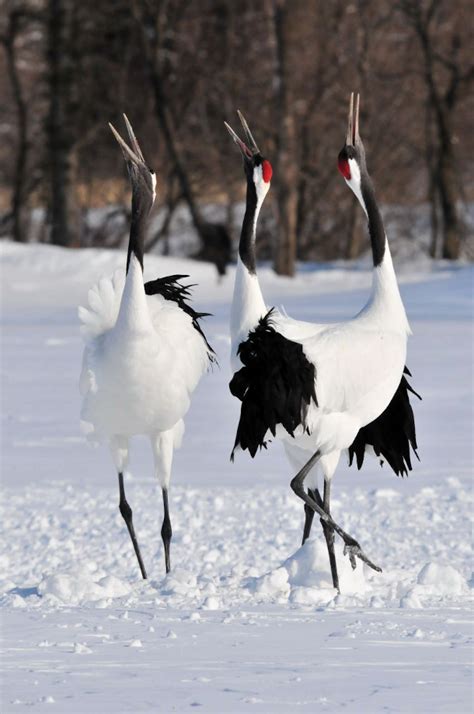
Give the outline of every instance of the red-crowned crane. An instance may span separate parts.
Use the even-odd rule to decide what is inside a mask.
[[[342,451],[349,450],[350,464],[355,459],[360,469],[367,449],[388,462],[397,475],[405,475],[411,468],[410,446],[415,452],[417,447],[413,414],[407,394],[411,389],[404,375],[407,339],[410,329],[399,291],[382,220],[366,165],[364,148],[359,135],[359,99],[355,111],[351,97],[346,143],[339,155],[338,168],[360,202],[367,217],[374,264],[372,290],[367,304],[351,321],[335,324],[316,324],[294,320],[265,305],[256,273],[255,245],[258,214],[270,186],[272,171],[270,164],[261,154],[243,116],[239,113],[247,144],[226,123],[226,127],[242,152],[247,180],[246,209],[241,233],[231,317],[232,362],[235,373],[230,384],[231,392],[242,401],[234,448],[247,449],[252,457],[272,436],[282,438],[290,464],[299,470],[290,485],[305,504],[303,544],[310,533],[314,512],[319,514],[327,544],[333,585],[340,590],[334,548],[334,531],[342,537],[353,568],[358,557],[375,570],[380,571],[365,555],[356,540],[342,530],[330,515],[330,486]],[[324,494],[322,499],[317,486],[317,470],[324,476]]]
[[[208,366],[214,359],[214,354],[199,325],[199,320],[205,313],[196,313],[186,301],[189,296],[189,286],[182,285],[178,280],[189,276],[173,275],[144,283],[143,270],[145,230],[155,198],[156,175],[147,165],[128,119],[124,114],[130,147],[110,124],[110,127],[123,152],[132,188],[132,212],[126,271],[117,271],[112,278],[103,278],[88,292],[88,307],[79,307],[85,346],[80,384],[83,399],[81,420],[92,441],[108,443],[118,475],[120,500],[119,508],[128,530],[143,578],[147,577],[134,528],[131,509],[126,499],[123,474],[128,465],[130,436],[145,435],[149,437],[153,451],[156,474],[162,490],[164,513],[161,534],[164,546],[166,572],[170,571],[170,543],[172,534],[168,498],[173,452],[180,445],[184,431],[184,417],[190,406],[191,395]]]

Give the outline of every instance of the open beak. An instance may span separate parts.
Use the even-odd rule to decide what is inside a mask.
[[[138,168],[147,168],[143,155],[131,125],[126,115],[124,114],[124,118],[130,142],[132,148],[130,148],[126,142],[122,138],[113,125],[109,121],[109,126],[119,144],[125,159],[127,166],[130,162]]]
[[[357,141],[360,139],[359,134],[359,113],[360,95],[356,94],[355,108],[354,112],[354,93],[351,93],[350,99],[347,131],[346,138],[346,145],[351,146],[355,146]]]
[[[255,155],[260,153],[260,152],[248,126],[247,122],[241,112],[237,110],[238,115],[242,125],[247,144],[239,138],[235,131],[230,126],[226,121],[224,123],[231,136],[241,151],[245,159],[250,159]]]

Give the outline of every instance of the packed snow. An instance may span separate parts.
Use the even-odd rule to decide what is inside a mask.
[[[195,287],[194,306],[214,314],[204,324],[221,364],[203,378],[186,419],[186,436],[175,456],[170,496],[173,537],[171,549],[172,572],[165,577],[161,537],[162,503],[147,440],[136,438],[126,488],[150,581],[142,582],[126,528],[119,513],[116,474],[106,449],[87,446],[80,430],[78,381],[83,350],[76,310],[97,278],[124,265],[123,251],[65,250],[49,246],[1,244],[2,312],[2,482],[0,572],[3,652],[1,712],[47,709],[63,713],[204,711],[209,712],[444,712],[466,714],[472,710],[472,420],[473,400],[472,267],[412,258],[395,266],[413,333],[408,350],[413,385],[424,400],[415,404],[420,457],[408,479],[397,479],[388,467],[369,459],[361,472],[341,462],[333,482],[333,517],[384,570],[380,575],[360,564],[354,572],[337,541],[341,595],[332,588],[326,546],[316,518],[311,539],[300,548],[304,510],[288,484],[293,475],[279,443],[273,443],[253,460],[238,452],[234,465],[229,462],[239,409],[229,392],[229,316],[234,270],[218,284],[214,267],[173,257],[145,256],[145,278],[188,272]],[[265,265],[258,273],[268,305],[282,305],[294,317],[321,322],[349,318],[364,304],[370,282],[368,262],[302,266],[295,280],[279,278]]]

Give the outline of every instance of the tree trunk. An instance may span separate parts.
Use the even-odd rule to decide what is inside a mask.
[[[12,196],[13,239],[17,242],[25,242],[27,238],[27,211],[26,200],[27,196],[26,177],[26,170],[28,151],[28,121],[27,106],[24,98],[17,65],[15,50],[15,41],[17,34],[20,16],[13,11],[9,18],[7,33],[3,39],[6,55],[7,69],[17,113],[17,148]]]
[[[275,248],[274,270],[280,275],[293,276],[295,272],[295,266],[297,243],[297,225],[298,203],[297,181],[294,160],[294,153],[291,149],[295,144],[294,139],[295,133],[294,118],[287,115],[283,121],[281,135],[280,133],[282,146],[278,159],[278,174],[277,195],[278,207],[277,240]]]
[[[461,245],[461,234],[462,226],[459,218],[456,198],[457,193],[455,164],[451,144],[448,145],[441,154],[439,166],[439,181],[438,186],[442,215],[443,237],[442,257],[446,259],[454,260],[459,258]]]
[[[216,265],[219,275],[224,275],[231,256],[231,240],[224,226],[208,222],[203,219],[198,205],[195,199],[185,162],[179,149],[179,145],[173,123],[168,110],[168,99],[165,89],[165,85],[159,58],[160,41],[159,24],[159,17],[160,9],[157,5],[151,12],[149,6],[142,1],[135,3],[146,58],[148,75],[154,96],[154,102],[156,115],[171,161],[174,173],[179,184],[182,196],[187,204],[191,214],[193,225],[201,240],[201,249],[194,257],[212,262]]]
[[[277,62],[276,70],[278,91],[277,97],[278,117],[278,138],[276,176],[277,214],[277,230],[274,254],[274,268],[277,274],[290,276],[294,276],[297,244],[298,200],[298,181],[296,166],[296,131],[290,75],[290,56],[294,39],[293,24],[296,15],[294,6],[287,0],[277,0],[274,7],[274,21],[276,42]]]
[[[436,180],[436,189],[439,199],[439,207],[441,212],[442,244],[442,258],[454,260],[460,257],[462,223],[459,217],[457,206],[457,195],[456,166],[451,138],[452,134],[450,122],[451,121],[450,110],[446,103],[442,101],[436,89],[433,78],[431,75],[430,92],[430,97],[434,112],[435,124],[438,136],[437,157],[436,167],[433,176]]]
[[[437,182],[430,174],[428,195],[430,210],[430,216],[431,236],[429,253],[431,258],[437,258],[439,251],[439,218]]]
[[[73,142],[70,134],[68,110],[70,99],[70,92],[73,85],[73,63],[70,53],[70,44],[67,39],[67,30],[68,14],[71,10],[66,0],[49,0],[48,9],[48,48],[47,59],[48,65],[49,113],[47,126],[50,176],[49,214],[51,230],[50,239],[53,244],[66,246],[78,243],[79,228],[78,215],[75,204],[73,183],[71,179],[71,153]]]
[[[446,259],[459,259],[461,245],[462,221],[459,216],[457,207],[458,189],[456,178],[456,166],[452,142],[452,123],[458,97],[461,78],[459,60],[456,53],[459,48],[457,37],[453,35],[451,46],[451,55],[447,61],[437,54],[436,40],[432,34],[436,15],[442,8],[441,0],[433,0],[428,11],[423,14],[423,6],[415,0],[404,0],[401,6],[402,10],[408,18],[417,36],[423,54],[424,70],[424,77],[427,89],[427,101],[433,117],[436,139],[432,144],[435,157],[435,169],[430,171],[430,158],[428,156],[428,170],[430,174],[430,181],[436,182],[434,186],[430,186],[430,195],[439,200],[439,208],[441,213],[442,257]],[[440,79],[439,61],[449,70],[449,81],[447,87],[443,91]],[[432,218],[437,208],[437,204],[432,210]]]

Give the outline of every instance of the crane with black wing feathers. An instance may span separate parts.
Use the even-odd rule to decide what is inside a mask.
[[[334,546],[335,532],[342,538],[354,569],[358,558],[377,571],[382,570],[366,556],[358,542],[343,530],[332,518],[330,508],[331,479],[335,472],[342,452],[348,450],[351,462],[361,468],[366,451],[372,451],[389,464],[397,475],[405,475],[411,468],[410,450],[417,450],[414,418],[409,399],[410,386],[405,376],[407,339],[411,332],[400,294],[382,219],[366,164],[365,151],[359,133],[359,98],[351,96],[346,141],[338,159],[339,170],[358,199],[367,217],[374,267],[371,293],[366,304],[352,320],[335,324],[317,324],[295,320],[265,304],[257,276],[255,246],[258,215],[270,185],[272,170],[270,163],[262,155],[243,116],[239,113],[246,141],[241,140],[227,123],[227,129],[242,153],[247,184],[246,207],[241,233],[231,316],[232,365],[235,373],[230,384],[231,391],[242,403],[232,458],[237,448],[247,449],[252,456],[273,437],[282,438],[290,463],[299,471],[290,483],[293,490],[305,503],[304,543],[310,533],[314,512],[319,515],[327,544],[333,584],[339,591],[339,582]],[[325,492],[321,498],[317,480],[317,470],[322,472]]]

